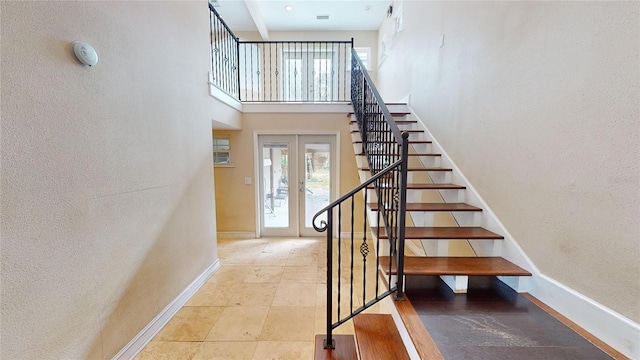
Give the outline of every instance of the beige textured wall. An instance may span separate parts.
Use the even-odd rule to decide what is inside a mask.
[[[346,114],[326,113],[244,113],[242,122],[243,126],[243,131],[232,131],[214,130],[214,134],[229,134],[232,149],[231,160],[234,166],[229,168],[219,167],[215,168],[217,216],[217,227],[219,232],[252,232],[256,230],[257,222],[255,215],[255,185],[244,185],[244,177],[251,177],[254,181],[254,131],[267,131],[272,132],[283,131],[284,133],[312,131],[340,132],[340,167],[339,171],[340,183],[339,195],[344,194],[361,183],[359,182],[354,153]],[[362,224],[362,212],[357,209],[356,224]],[[343,231],[347,230],[346,226]]]
[[[640,134],[640,35],[639,2],[429,2],[403,1],[404,31],[397,37],[379,71],[380,90],[386,100],[397,100],[411,92],[411,105],[542,272],[554,279],[635,321],[640,321]],[[388,20],[380,31],[387,35],[392,24]],[[439,46],[444,33],[444,46]]]
[[[209,63],[207,2],[0,2],[1,6],[2,78],[2,172],[1,187],[2,251],[1,358],[6,359],[54,359],[111,358],[217,258],[211,146],[211,118],[206,80]],[[88,41],[98,51],[100,62],[93,68],[82,67],[71,55],[70,43],[74,40]]]

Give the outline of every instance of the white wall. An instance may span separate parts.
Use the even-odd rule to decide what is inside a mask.
[[[49,359],[110,358],[217,258],[211,139],[211,120],[207,82],[209,63],[207,2],[0,2],[1,6],[2,106],[1,183],[2,255],[1,353],[3,359]],[[99,63],[93,68],[82,67],[72,56],[70,45],[73,40],[87,41],[99,52]]]
[[[411,93],[410,104],[533,261],[541,272],[636,322],[640,321],[640,112],[640,53],[639,2],[438,2],[396,1],[396,9],[402,7],[404,29],[391,44],[389,54],[378,70],[379,88],[386,101],[398,100]],[[384,24],[379,34],[393,40],[392,19]]]

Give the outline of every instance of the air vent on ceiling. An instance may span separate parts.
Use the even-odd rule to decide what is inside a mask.
[[[317,20],[327,20],[329,19],[329,15],[317,15]]]

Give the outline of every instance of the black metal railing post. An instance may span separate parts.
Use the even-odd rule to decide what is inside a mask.
[[[327,292],[326,296],[327,302],[327,319],[326,338],[324,341],[324,349],[335,349],[335,342],[332,336],[332,323],[331,321],[333,308],[332,307],[332,298],[333,278],[333,268],[332,264],[333,246],[333,208],[329,208],[327,211],[327,279]]]
[[[241,59],[240,58],[240,42],[239,42],[236,37],[236,46],[237,66],[237,74],[236,72],[237,80],[237,99],[242,102],[241,90],[240,92],[241,86],[240,67],[240,63]]]
[[[397,276],[397,290],[395,296],[396,300],[404,300],[404,261],[406,221],[406,209],[407,185],[408,181],[407,177],[408,169],[408,141],[409,133],[406,132],[402,133],[401,158],[399,193],[398,216],[398,240],[396,264]]]

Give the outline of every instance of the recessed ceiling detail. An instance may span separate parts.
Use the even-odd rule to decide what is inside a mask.
[[[318,20],[327,20],[331,17],[328,15],[317,15],[316,18]]]
[[[386,17],[386,11],[392,0],[258,0],[213,0],[219,2],[220,7],[215,8],[233,31],[257,31],[257,27],[247,9],[251,5],[256,7],[260,16],[259,23],[270,31],[343,31],[378,30],[382,22]],[[313,21],[319,15],[330,15],[330,21]],[[287,5],[296,8],[291,11],[287,11]]]

